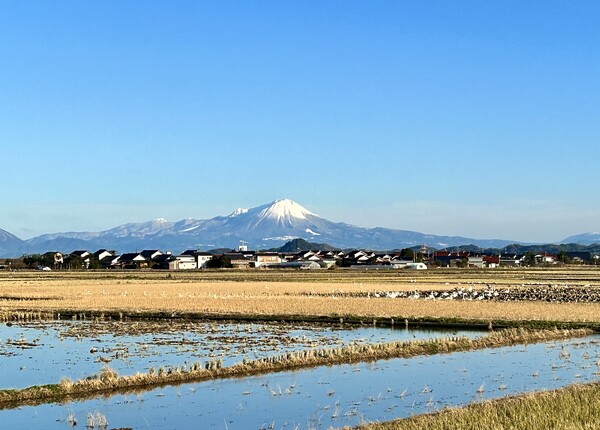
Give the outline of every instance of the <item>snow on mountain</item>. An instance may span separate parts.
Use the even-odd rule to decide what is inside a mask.
[[[264,241],[269,241],[286,242],[298,238],[295,236],[280,236],[278,237],[269,237],[261,239]]]
[[[232,218],[235,217],[236,217],[242,214],[244,214],[248,212],[248,209],[244,208],[238,208],[228,216]]]
[[[472,244],[484,247],[502,247],[513,242],[498,240],[478,240],[469,238],[427,235],[417,232],[380,228],[364,228],[340,222],[334,222],[324,219],[290,199],[283,199],[253,208],[238,208],[228,215],[202,220],[189,218],[173,223],[161,218],[143,223],[129,223],[102,232],[60,233],[45,235],[29,240],[29,244],[38,252],[57,249],[68,252],[73,248],[88,249],[109,248],[122,252],[145,249],[160,249],[178,252],[210,243],[218,247],[229,247],[234,248],[243,240],[253,249],[263,249],[275,247],[295,238],[309,239],[318,235],[320,242],[343,248],[394,249],[424,244],[428,246],[439,247],[439,242],[451,246]]]
[[[127,236],[139,237],[143,237],[156,234],[162,231],[170,229],[175,225],[175,223],[169,222],[163,218],[157,218],[157,219],[142,223],[131,223],[125,224],[101,233],[100,236],[129,237]]]
[[[102,234],[99,232],[64,232],[60,233],[45,234],[41,235],[28,240],[28,244],[35,245],[57,239],[77,239],[86,241],[95,239]]]
[[[192,231],[198,228],[199,226],[200,225],[196,225],[194,226],[177,231],[180,233],[184,233]]]
[[[317,216],[317,215],[309,211],[294,201],[287,199],[283,199],[275,201],[275,202],[261,211],[258,216],[260,222],[267,219],[276,221],[281,224],[288,223],[292,223],[294,219],[302,220],[306,220],[308,216]]]

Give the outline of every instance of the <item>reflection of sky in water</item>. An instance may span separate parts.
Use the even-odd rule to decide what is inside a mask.
[[[369,343],[387,342],[400,339],[443,337],[451,335],[450,331],[430,330],[377,328],[369,326],[342,329],[317,325],[285,324],[257,324],[176,323],[152,324],[162,330],[149,334],[130,334],[110,331],[111,327],[125,323],[61,321],[50,323],[32,323],[0,326],[0,388],[22,388],[27,386],[59,382],[62,378],[79,379],[98,373],[105,364],[122,375],[148,371],[150,367],[189,365],[201,361],[221,358],[224,366],[241,362],[244,356],[251,359],[299,349],[330,347],[354,342]],[[28,349],[22,349],[10,343],[20,339],[39,345]],[[474,337],[486,334],[480,331],[460,331],[461,335]],[[90,352],[92,348],[98,349],[94,354]]]
[[[358,424],[362,421],[383,421],[437,410],[446,405],[451,406],[528,391],[556,388],[573,383],[597,380],[597,362],[600,358],[600,345],[596,336],[585,339],[430,356],[310,369],[305,371],[285,372],[250,378],[212,381],[158,389],[137,395],[117,396],[77,403],[44,405],[0,412],[0,421],[8,428],[66,428],[66,416],[72,411],[82,424],[88,412],[99,411],[108,418],[109,427],[124,427],[162,429],[207,428],[230,429],[266,429],[272,424],[274,429],[295,429],[339,427]]]

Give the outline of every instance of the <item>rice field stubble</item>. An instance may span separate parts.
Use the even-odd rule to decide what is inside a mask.
[[[146,313],[161,312],[169,314],[211,315],[296,316],[337,316],[341,317],[447,319],[489,321],[551,321],[589,323],[600,323],[600,304],[584,302],[555,303],[539,301],[458,301],[397,298],[378,298],[370,294],[382,291],[448,291],[458,288],[483,288],[490,285],[500,288],[551,288],[556,285],[596,292],[600,289],[600,270],[593,268],[564,269],[454,270],[431,270],[426,273],[411,271],[376,271],[326,270],[313,272],[256,270],[246,271],[221,271],[167,272],[140,271],[130,272],[0,272],[0,312],[8,316],[12,312],[42,312],[99,313],[103,312]]]
[[[281,317],[305,316],[385,318],[404,318],[526,322],[530,321],[577,322],[592,326],[600,322],[600,304],[585,302],[556,303],[537,301],[457,301],[414,299],[388,299],[368,295],[380,291],[449,291],[456,288],[481,288],[485,286],[533,288],[556,285],[593,290],[600,288],[600,271],[595,268],[535,269],[428,271],[424,273],[401,271],[366,272],[341,270],[312,272],[248,271],[158,272],[4,272],[0,273],[0,318],[8,320],[20,314],[23,318],[47,317],[62,312],[85,315],[101,312],[162,314],[169,316],[188,314],[192,316],[256,316],[267,319],[275,315]],[[406,427],[402,424],[392,422],[391,426],[374,428],[543,428],[539,427],[514,427],[515,417],[534,416],[531,410],[503,412],[496,402],[489,406],[475,405],[468,408],[488,407],[491,411],[484,414],[475,408],[475,415],[490,416],[492,421],[482,421],[468,415],[459,421],[455,415],[440,425],[427,421],[417,422],[416,427]],[[490,427],[485,423],[494,423],[498,414],[507,416],[510,424]],[[554,415],[573,424],[578,418],[569,418],[563,413]],[[534,394],[533,401],[544,403],[547,399]],[[559,405],[550,407],[549,411],[565,410]],[[567,426],[556,428],[592,428],[584,426]],[[460,423],[454,427],[448,426],[447,422]],[[549,421],[540,419],[543,427]],[[347,293],[362,293],[355,297]],[[590,403],[591,396],[583,400]]]

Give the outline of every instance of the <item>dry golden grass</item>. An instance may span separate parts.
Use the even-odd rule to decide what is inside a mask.
[[[0,311],[10,312],[17,310],[86,312],[93,311],[153,312],[157,311],[255,315],[356,316],[380,318],[390,317],[415,318],[454,318],[488,320],[524,320],[600,322],[600,304],[584,303],[505,302],[473,301],[431,301],[406,299],[342,298],[335,297],[336,293],[400,290],[439,289],[473,285],[474,289],[489,284],[503,285],[554,284],[597,287],[600,282],[600,271],[593,268],[567,270],[435,271],[424,273],[401,271],[389,271],[368,273],[342,270],[310,272],[230,271],[182,272],[64,272],[60,273],[16,272],[0,274]],[[317,293],[325,296],[310,296],[306,293]]]
[[[479,430],[483,429],[502,430],[506,429],[517,430],[594,430],[599,428],[600,412],[600,384],[593,383],[584,385],[574,385],[562,389],[495,400],[459,408],[448,409],[439,413],[417,416],[390,422],[370,424],[359,427],[355,430]]]

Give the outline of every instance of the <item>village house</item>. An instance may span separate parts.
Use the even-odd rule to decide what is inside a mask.
[[[443,267],[460,267],[468,265],[470,252],[464,252],[435,251],[432,258],[435,263]]]
[[[251,260],[243,255],[242,253],[236,252],[228,252],[230,253],[225,253],[224,256],[228,258],[233,268],[249,268],[250,266]]]
[[[86,250],[75,250],[69,254],[65,260],[66,267],[72,268],[72,260],[77,259],[81,260],[82,268],[88,269],[90,265],[91,261],[92,254]]]
[[[195,256],[191,255],[178,255],[173,258],[169,260],[169,270],[192,270],[197,268],[197,264]]]
[[[109,269],[116,268],[119,260],[119,256],[108,253],[109,254],[104,254],[102,258],[99,261],[101,268],[105,269]]]
[[[485,267],[490,268],[495,268],[499,267],[500,263],[500,256],[498,255],[484,255],[483,258],[485,266]]]
[[[160,254],[162,255],[156,257],[154,261],[154,266],[153,264],[152,269],[161,270],[169,270],[170,268],[171,263],[176,260],[175,256],[174,256],[170,253],[166,253],[164,254]]]
[[[355,250],[347,253],[344,257],[342,261],[342,267],[349,267],[355,265],[366,265],[374,254],[372,256],[370,252],[359,250]]]
[[[519,266],[523,263],[525,259],[525,255],[509,254],[501,254],[499,264],[505,266]]]
[[[115,251],[111,251],[104,249],[99,249],[98,251],[94,252],[93,256],[94,255],[98,260],[99,261],[101,261],[106,258],[109,257],[115,256]]]
[[[116,262],[112,265],[124,269],[138,269],[148,267],[146,260],[140,253],[125,253],[116,258]]]
[[[100,267],[107,269],[139,269],[150,268],[166,270],[189,270],[215,267],[209,262],[226,257],[233,268],[291,268],[306,269],[329,268],[336,266],[369,269],[390,269],[423,268],[412,263],[418,262],[404,259],[399,253],[376,253],[370,250],[335,251],[315,249],[307,251],[284,253],[269,251],[252,251],[243,246],[240,251],[233,250],[217,256],[210,253],[193,249],[189,249],[175,256],[168,252],[164,253],[157,249],[147,249],[140,252],[127,253],[117,256],[114,251],[100,249],[92,254],[86,250],[76,250],[67,255],[57,252],[48,252],[42,255],[44,261],[43,265],[57,269],[66,269],[73,270],[89,268],[92,260],[95,268]],[[551,265],[560,262],[580,264],[596,264],[600,262],[600,256],[587,252],[562,252],[558,255],[546,252],[522,254],[512,254],[506,253],[501,255],[475,254],[466,251],[458,252],[441,250],[432,252],[425,262],[428,266],[432,264],[449,267],[494,268],[501,265],[510,266],[519,266],[525,264]]]
[[[155,261],[155,259],[163,254],[161,251],[157,250],[144,250],[140,253],[149,264],[154,261]]]
[[[207,252],[196,250],[186,250],[180,255],[189,255],[194,257],[196,261],[196,268],[201,269],[208,267],[208,263],[213,259],[213,255]]]
[[[548,265],[556,264],[557,262],[557,255],[544,252],[543,253],[537,254],[535,256],[535,260],[537,264]]]
[[[200,251],[193,254],[196,258],[197,268],[201,269],[202,268],[206,268],[209,262],[213,259],[213,255],[207,252],[200,252]]]
[[[485,267],[485,263],[484,256],[482,255],[469,255],[468,258],[468,267],[475,268],[483,268]]]
[[[282,258],[278,253],[274,252],[258,252],[254,254],[254,259],[253,263],[254,267],[267,267],[277,265],[282,262]]]

